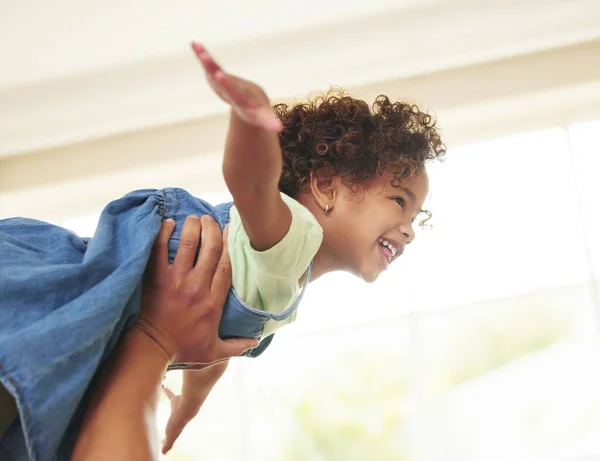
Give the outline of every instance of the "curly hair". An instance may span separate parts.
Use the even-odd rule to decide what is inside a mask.
[[[311,173],[327,167],[332,174],[341,176],[346,185],[354,187],[386,171],[393,172],[395,185],[399,185],[403,178],[420,172],[429,160],[440,159],[445,155],[446,149],[436,128],[436,120],[430,114],[422,112],[417,105],[400,102],[393,102],[385,95],[378,96],[371,108],[365,101],[351,97],[343,90],[337,88],[315,96],[307,102],[289,106],[283,102],[274,106],[273,111],[282,120],[284,128],[280,135],[280,143],[283,155],[283,169],[279,184],[280,191],[294,198],[307,182]]]

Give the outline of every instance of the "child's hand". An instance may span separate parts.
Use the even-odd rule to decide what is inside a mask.
[[[205,70],[207,79],[214,91],[226,102],[230,104],[237,115],[247,123],[271,132],[280,132],[283,128],[282,122],[271,110],[269,99],[263,90],[257,85],[251,82],[232,75],[226,74],[202,45],[192,42],[192,48]]]
[[[171,407],[171,413],[166,428],[165,440],[163,442],[162,453],[165,454],[169,451],[185,427],[196,415],[199,411],[201,405],[196,402],[190,402],[182,399],[182,396],[174,394],[174,393],[166,387],[162,389],[169,399]]]

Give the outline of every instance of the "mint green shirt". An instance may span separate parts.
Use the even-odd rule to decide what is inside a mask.
[[[290,306],[299,294],[300,289],[299,282],[322,243],[322,229],[311,212],[295,200],[284,194],[280,194],[291,212],[292,220],[288,231],[281,241],[266,251],[258,251],[253,248],[243,226],[238,212],[234,205],[231,209],[228,241],[229,251],[232,267],[232,284],[237,293],[244,302],[255,309],[275,313],[280,313]],[[280,321],[271,320],[267,322],[263,336],[267,336],[283,325],[294,321],[296,317],[295,312],[288,319]]]

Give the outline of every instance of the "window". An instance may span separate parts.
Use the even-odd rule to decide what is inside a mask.
[[[575,165],[578,180],[577,184],[580,192],[579,198],[582,206],[582,221],[589,251],[590,259],[595,279],[600,281],[600,208],[597,201],[600,196],[600,181],[598,181],[598,175],[600,171],[600,148],[596,138],[600,125],[600,121],[581,123],[572,126],[569,131],[571,143],[574,155]]]

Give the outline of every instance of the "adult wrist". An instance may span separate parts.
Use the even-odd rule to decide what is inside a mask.
[[[154,324],[144,317],[139,315],[132,327],[142,332],[155,343],[162,352],[166,358],[168,366],[178,361],[179,346],[176,339],[172,333],[166,329]]]

